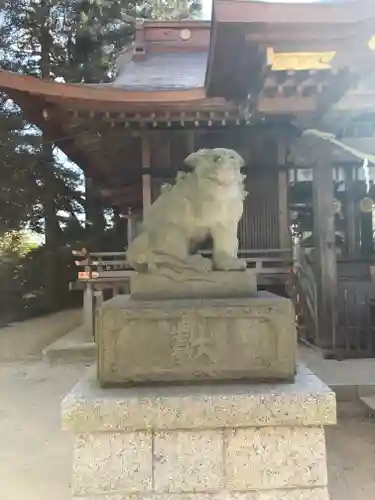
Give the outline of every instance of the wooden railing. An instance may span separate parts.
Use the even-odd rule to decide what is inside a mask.
[[[286,276],[290,270],[293,264],[292,253],[292,248],[287,249],[244,249],[239,251],[239,256],[246,260],[248,268],[253,268],[260,279],[262,275],[276,276],[281,275]]]
[[[72,253],[81,259],[76,261],[76,266],[82,269],[78,272],[78,280],[70,284],[70,288],[83,290],[84,294],[83,306],[84,316],[84,324],[87,331],[94,335],[95,327],[95,316],[96,302],[103,299],[99,295],[105,290],[112,290],[112,295],[129,292],[129,278],[135,271],[127,264],[125,252],[95,252],[77,251]],[[272,249],[250,250],[240,250],[239,255],[245,259],[249,268],[254,269],[258,277],[258,284],[262,285],[271,284],[285,284],[288,273],[292,266],[292,249]],[[209,256],[211,252],[202,252],[202,254]]]
[[[289,290],[294,303],[296,312],[299,338],[321,348],[324,356],[329,358],[340,359],[362,357],[375,357],[375,283],[371,264],[375,263],[372,259],[355,256],[338,257],[337,262],[337,297],[336,308],[337,314],[335,331],[323,339],[318,330],[324,330],[318,320],[318,294],[314,266],[314,260],[306,248],[299,248],[296,255],[292,284]]]
[[[128,279],[133,271],[127,262],[125,252],[95,252],[82,254],[82,252],[75,252],[75,255],[84,257],[84,260],[76,262],[77,266],[82,267],[84,270],[79,272],[78,281],[104,280],[106,281],[110,280],[119,281]],[[284,275],[288,272],[292,265],[292,253],[291,249],[265,249],[255,250],[244,249],[239,251],[239,256],[245,259],[249,268],[255,269],[257,275]],[[210,256],[211,252],[207,251],[201,251],[202,255]]]
[[[317,310],[318,306],[317,301],[317,289],[314,271],[310,256],[307,250],[303,247],[299,247],[297,254],[298,255],[296,265],[295,263],[295,268],[301,291],[304,295],[309,311],[310,316],[314,323],[315,327],[317,326]]]
[[[132,269],[128,264],[126,260],[126,252],[95,252],[89,253],[81,251],[73,252],[75,256],[83,257],[82,261],[76,261],[76,265],[84,270],[78,272],[78,281],[85,282],[96,280],[94,281],[104,280],[105,282],[127,280],[134,271]]]
[[[318,304],[316,280],[313,266],[309,250],[299,246],[295,246],[295,252],[294,269],[287,287],[289,294],[293,301],[295,306],[296,316],[298,328],[298,336],[300,340],[311,342],[315,342],[318,329]]]

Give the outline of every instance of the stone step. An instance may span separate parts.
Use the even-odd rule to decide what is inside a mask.
[[[363,396],[359,398],[370,410],[375,411],[375,394],[371,396]]]
[[[96,343],[88,337],[82,326],[70,332],[57,340],[44,349],[43,354],[44,359],[51,363],[66,362],[89,361],[95,361],[96,357]]]

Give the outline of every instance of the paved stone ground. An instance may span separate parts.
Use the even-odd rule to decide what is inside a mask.
[[[349,385],[359,386],[368,385],[375,385],[375,359],[371,358],[365,359],[346,359],[342,361],[324,359],[321,353],[316,349],[299,344],[298,351],[299,359],[312,371],[327,384],[332,386]]]
[[[0,493],[1,500],[69,500],[71,451],[69,435],[60,431],[60,402],[80,377],[85,368],[83,364],[70,364],[51,367],[45,362],[33,360],[25,362],[0,363],[0,476],[1,480]]]
[[[82,309],[70,309],[46,316],[35,318],[20,322],[12,323],[4,327],[0,328],[0,361],[11,361],[20,360],[30,356],[39,356],[43,348],[81,324],[82,318]]]
[[[71,456],[71,445],[70,436],[60,430],[60,401],[78,380],[85,369],[85,363],[71,363],[51,366],[47,363],[38,359],[21,362],[0,362],[0,456],[1,500],[69,500]],[[327,431],[331,500],[375,500],[375,417],[368,417],[350,404],[340,408],[339,425]]]
[[[375,496],[375,461],[370,458],[375,456],[375,416],[371,416],[356,404],[352,403],[340,403],[338,410],[338,425],[328,428],[326,434],[327,442],[329,483],[331,495],[331,500],[373,500]]]

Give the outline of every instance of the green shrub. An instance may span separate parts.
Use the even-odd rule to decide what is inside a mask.
[[[20,233],[8,233],[0,239],[0,324],[35,316],[49,312],[45,305],[49,303],[46,299],[45,276],[46,249],[44,245],[38,246],[31,242],[27,235]],[[55,271],[56,291],[58,298],[55,310],[59,310],[81,304],[82,299],[82,293],[69,291],[69,282],[76,280],[77,270],[70,248],[60,246],[56,251],[56,267]]]

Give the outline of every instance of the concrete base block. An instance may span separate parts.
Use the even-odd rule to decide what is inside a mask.
[[[95,378],[95,373],[92,369],[86,378],[75,387],[62,404],[63,428],[73,433],[74,443],[72,495],[78,500],[279,500],[328,500],[324,426],[334,424],[336,420],[335,396],[323,383],[301,365],[293,384],[236,384],[117,389],[101,389]]]
[[[171,273],[171,276],[159,274],[151,274],[147,273],[143,274],[135,273],[130,277],[130,292],[133,299],[138,300],[153,300],[201,298],[208,298],[249,297],[249,295],[255,294],[257,289],[256,278],[256,273],[252,270],[248,269],[244,271],[215,271],[204,273]]]
[[[291,301],[265,292],[260,292],[250,298],[164,300],[160,301],[136,301],[128,296],[119,296],[103,304],[97,332],[98,352],[98,378],[103,387],[154,382],[187,382],[207,380],[228,380],[239,379],[263,381],[272,380],[292,380],[295,373],[297,343],[296,339],[295,316]]]
[[[83,361],[94,362],[97,356],[97,348],[93,337],[88,339],[84,328],[82,326],[70,332],[48,346],[43,351],[43,356],[49,363],[72,362]]]

